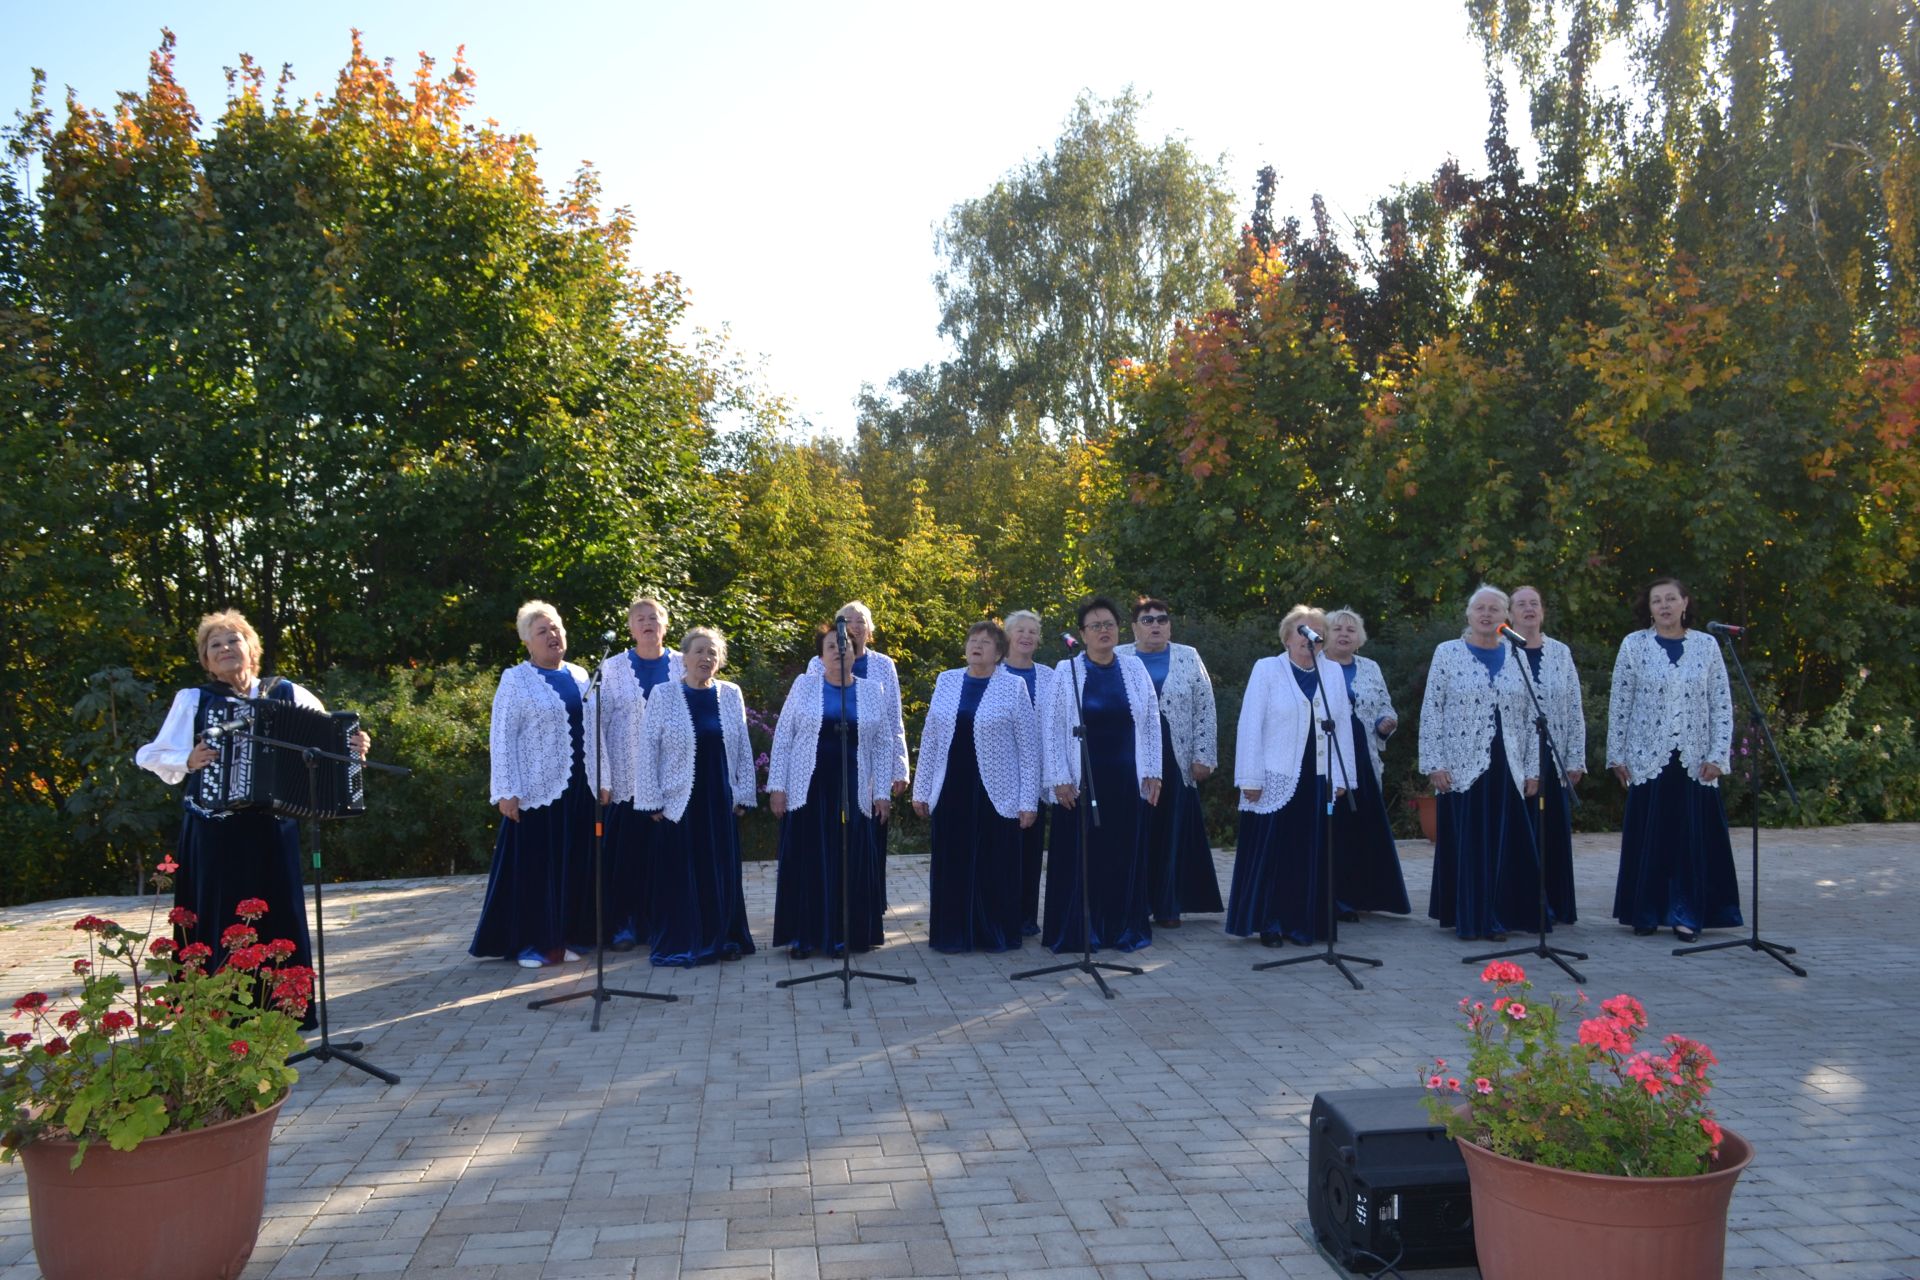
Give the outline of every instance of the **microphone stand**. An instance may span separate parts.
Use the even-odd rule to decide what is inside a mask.
[[[777,988],[786,988],[818,981],[838,979],[843,983],[843,1009],[851,1009],[850,988],[854,977],[916,986],[917,978],[856,969],[852,965],[849,872],[849,833],[850,829],[849,792],[857,780],[857,773],[850,773],[849,746],[850,725],[846,713],[846,692],[851,686],[853,678],[850,671],[850,645],[847,639],[844,618],[836,619],[838,651],[841,672],[842,712],[837,727],[839,742],[841,770],[839,793],[840,835],[840,921],[842,964],[838,972],[826,971],[777,981]],[[878,872],[884,876],[884,867],[877,867]]]
[[[376,762],[248,731],[227,735],[235,738],[298,752],[305,767],[307,783],[307,828],[314,899],[315,1012],[318,1020],[319,1040],[287,1058],[289,1064],[311,1059],[323,1063],[337,1060],[391,1084],[399,1083],[399,1077],[360,1058],[356,1052],[364,1048],[362,1041],[332,1042],[330,1035],[325,975],[322,857],[318,831],[317,765],[323,759],[379,770],[397,777],[411,776],[410,768]]]
[[[1547,941],[1548,902],[1545,881],[1545,813],[1549,768],[1552,764],[1551,780],[1556,787],[1566,783],[1565,793],[1571,806],[1578,803],[1556,744],[1553,740],[1542,700],[1532,677],[1521,641],[1512,635],[1506,635],[1534,709],[1537,744],[1537,786],[1533,809],[1538,898],[1538,938],[1534,945],[1463,957],[1461,963],[1470,964],[1518,955],[1534,955],[1553,962],[1577,982],[1586,982],[1584,976],[1569,965],[1563,957],[1586,961],[1586,953],[1550,946]]]
[[[679,1000],[676,994],[608,988],[605,981],[605,938],[603,845],[606,805],[602,802],[597,782],[607,769],[601,753],[601,732],[604,698],[601,694],[605,669],[612,656],[612,641],[609,637],[608,648],[596,666],[588,691],[594,705],[593,748],[595,764],[593,850],[596,983],[591,989],[529,1001],[528,1009],[536,1010],[582,998],[593,1000],[590,1031],[600,1031],[602,1006],[617,997],[673,1002]]]
[[[1741,947],[1768,954],[1797,976],[1807,977],[1806,970],[1786,959],[1786,955],[1797,954],[1796,948],[1762,939],[1759,934],[1759,778],[1760,756],[1749,744],[1748,778],[1752,810],[1751,827],[1750,936],[1673,949],[1673,955],[1681,956]],[[1750,738],[1756,733],[1766,744],[1793,805],[1797,808],[1800,802],[1751,686],[1740,657],[1736,637],[1728,635],[1728,647],[1748,701]]]
[[[1364,987],[1345,962],[1381,967],[1384,961],[1337,951],[1335,944],[1335,918],[1333,813],[1335,802],[1331,767],[1329,773],[1329,793],[1319,819],[1324,855],[1324,914],[1326,939],[1325,950],[1254,965],[1252,970],[1259,971],[1318,961],[1336,967],[1356,990]],[[1335,736],[1335,725],[1326,696],[1326,674],[1319,669],[1318,647],[1325,642],[1309,633],[1309,652],[1314,659],[1321,728],[1329,761],[1337,763],[1351,813],[1358,810],[1351,776]],[[1318,784],[1317,767],[1314,784]]]
[[[1070,658],[1069,667],[1074,690],[1077,721],[1071,732],[1078,741],[1080,771],[1086,793],[1086,804],[1077,804],[1079,832],[1078,860],[1079,894],[1082,906],[1083,946],[1081,959],[1012,974],[1011,980],[1017,981],[1065,972],[1082,973],[1093,979],[1105,998],[1112,1000],[1115,995],[1101,975],[1101,970],[1134,975],[1145,973],[1141,967],[1109,962],[1097,962],[1092,959],[1089,866],[1090,831],[1100,826],[1097,794],[1087,736],[1078,661]]]

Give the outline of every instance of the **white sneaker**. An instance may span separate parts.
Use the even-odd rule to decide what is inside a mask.
[[[581,961],[582,956],[570,949],[566,949],[563,954],[563,962],[569,963]]]
[[[537,969],[544,966],[544,961],[536,956],[530,955],[524,955],[518,958],[517,963],[520,967],[528,969]]]

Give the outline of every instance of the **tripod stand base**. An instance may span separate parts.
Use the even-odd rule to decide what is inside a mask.
[[[1110,1000],[1114,998],[1114,994],[1100,974],[1102,969],[1118,973],[1132,975],[1144,974],[1144,968],[1109,962],[1095,962],[1088,958],[1012,974],[1010,980],[1017,981],[1067,972],[1078,972],[1092,978],[1104,996]]]
[[[607,988],[600,986],[592,989],[531,1001],[527,1008],[535,1010],[579,999],[590,998],[594,1001],[590,1029],[596,1032],[600,1030],[601,1007],[617,997],[664,1002],[677,1002],[679,996],[672,994]]]
[[[1254,972],[1313,962],[1320,962],[1336,967],[1355,989],[1364,989],[1364,986],[1347,966],[1346,961],[1380,968],[1383,964],[1382,960],[1337,952],[1330,947],[1324,951],[1252,965]]]
[[[357,1041],[334,1043],[324,1037],[306,1049],[288,1057],[287,1062],[291,1064],[310,1059],[321,1063],[338,1061],[375,1077],[389,1084],[396,1084],[400,1081],[397,1075],[372,1065],[352,1052],[363,1048],[362,1043]]]
[[[1461,963],[1471,964],[1523,955],[1530,955],[1553,962],[1577,982],[1586,982],[1584,976],[1569,965],[1563,957],[1579,960],[1589,959],[1588,954],[1565,948],[1558,948],[1548,945],[1543,936],[1533,945],[1462,957]]]
[[[783,979],[776,982],[776,987],[782,989],[821,981],[840,980],[843,984],[843,1009],[851,1009],[851,980],[855,978],[888,982],[905,985],[917,985],[917,979],[913,977],[847,968],[834,971],[825,971],[794,978]]]
[[[1769,955],[1797,976],[1807,977],[1807,971],[1784,957],[1797,953],[1795,948],[1752,936],[1674,949],[1672,955],[1681,956],[1739,948],[1745,948]]]

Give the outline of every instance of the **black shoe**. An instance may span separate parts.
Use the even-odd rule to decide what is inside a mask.
[[[1657,932],[1657,927],[1642,927],[1636,926],[1633,930],[1634,936],[1639,937],[1651,936]]]
[[[742,952],[738,950],[730,950],[722,953],[721,958],[723,962],[736,962],[740,961],[744,958]]]
[[[804,960],[810,957],[812,953],[812,948],[801,946],[796,945],[790,948],[789,953],[790,960]]]
[[[1260,936],[1261,946],[1271,948],[1277,948],[1283,946],[1284,936],[1278,933],[1263,932]]]
[[[1166,928],[1179,928],[1182,924],[1181,917],[1177,917],[1159,918],[1155,918],[1153,923],[1155,927]]]
[[[1498,943],[1505,943],[1508,939],[1508,934],[1504,932],[1495,932],[1485,935],[1486,940]]]
[[[1030,937],[1037,936],[1040,932],[1040,927],[1036,922],[1029,921],[1022,924],[1022,932],[1023,936]]]
[[[637,944],[634,940],[616,940],[608,944],[607,949],[612,952],[620,953],[629,952],[636,948]]]
[[[1700,931],[1677,925],[1673,927],[1674,937],[1683,943],[1692,943],[1698,940]]]
[[[1355,923],[1359,922],[1360,918],[1359,912],[1350,910],[1338,913],[1337,920],[1341,922],[1351,923]]]

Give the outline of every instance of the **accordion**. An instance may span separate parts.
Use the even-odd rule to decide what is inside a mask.
[[[348,762],[324,758],[315,759],[310,783],[305,748],[349,755],[348,738],[360,727],[357,713],[316,711],[274,698],[222,699],[208,709],[204,734],[219,756],[190,777],[188,801],[198,810],[212,816],[262,808],[290,818],[333,818],[360,815],[366,809],[363,770],[358,758]]]

